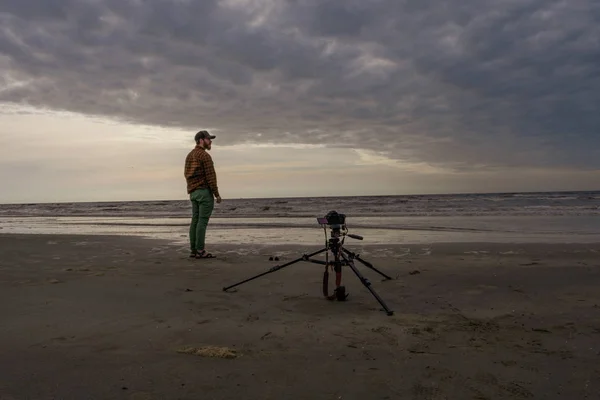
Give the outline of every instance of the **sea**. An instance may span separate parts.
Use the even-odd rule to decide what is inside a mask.
[[[221,204],[216,204],[208,228],[207,243],[217,244],[278,245],[322,245],[331,233],[329,227],[320,225],[316,219],[332,211],[346,215],[347,233],[362,236],[361,245],[424,244],[447,242],[547,243],[600,243],[600,191],[507,193],[316,197],[224,199]],[[17,234],[124,235],[163,239],[185,246],[187,242],[192,207],[187,199],[153,201],[78,202],[68,203],[18,204],[0,204],[0,234]],[[347,242],[360,240],[347,238]]]

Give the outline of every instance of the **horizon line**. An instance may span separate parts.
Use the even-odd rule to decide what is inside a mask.
[[[291,196],[255,197],[240,197],[224,198],[224,201],[229,200],[257,200],[280,199],[326,198],[376,197],[400,197],[423,196],[442,196],[465,195],[495,195],[518,194],[532,194],[555,193],[579,193],[600,192],[600,189],[592,189],[588,190],[558,190],[528,191],[476,192],[458,192],[436,193],[391,194],[357,195],[335,195]],[[179,199],[163,199],[141,200],[97,200],[75,201],[54,201],[32,202],[10,202],[8,203],[0,202],[0,206],[7,205],[57,204],[67,204],[76,203],[80,204],[91,203],[112,203],[139,202],[139,203],[164,202],[189,201],[188,197]]]

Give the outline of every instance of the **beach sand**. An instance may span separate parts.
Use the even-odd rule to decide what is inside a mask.
[[[0,235],[0,399],[509,399],[600,399],[600,244],[547,245],[495,244],[450,244],[379,246],[347,246],[394,279],[383,283],[380,276],[357,262],[356,266],[395,314],[387,317],[373,296],[350,269],[345,266],[343,280],[350,294],[347,302],[326,301],[321,294],[323,266],[301,262],[236,287],[235,293],[222,292],[222,288],[323,247],[261,246],[255,248],[227,245],[210,247],[219,258],[211,260],[188,259],[187,248],[156,240],[110,236]]]

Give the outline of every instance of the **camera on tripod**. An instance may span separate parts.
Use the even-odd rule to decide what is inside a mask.
[[[346,225],[346,215],[333,210],[322,217],[317,217],[318,223],[324,228],[325,236],[325,247],[309,254],[304,254],[300,257],[296,259],[281,265],[277,265],[264,272],[229,286],[223,288],[224,292],[234,287],[255,279],[301,261],[304,261],[321,265],[325,267],[323,275],[323,294],[326,299],[333,300],[345,301],[348,295],[341,281],[342,275],[342,267],[347,266],[353,271],[360,281],[373,295],[382,306],[388,315],[392,315],[393,313],[373,289],[369,280],[361,274],[354,264],[355,259],[370,269],[376,272],[385,278],[385,280],[391,280],[391,277],[380,271],[367,261],[363,259],[358,255],[345,248],[344,243],[346,236],[354,239],[363,240],[362,236],[348,233],[348,229]],[[328,284],[329,268],[333,268],[336,280],[334,293],[330,296],[328,288]],[[321,253],[325,253],[325,260],[318,260],[312,258]],[[331,230],[331,237],[327,239],[327,230],[328,226]],[[332,259],[329,258],[331,253]]]

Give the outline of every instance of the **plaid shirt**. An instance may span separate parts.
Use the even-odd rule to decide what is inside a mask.
[[[210,155],[201,147],[197,145],[186,157],[184,173],[187,183],[187,192],[188,194],[199,188],[210,188],[214,196],[219,196],[216,174],[213,161]]]

